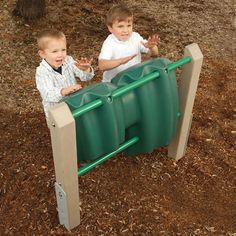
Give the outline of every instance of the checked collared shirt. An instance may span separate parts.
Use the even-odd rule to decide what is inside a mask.
[[[63,97],[61,94],[61,89],[68,87],[77,83],[76,81],[76,77],[79,77],[81,81],[87,81],[92,79],[94,75],[94,71],[92,67],[90,73],[85,72],[76,67],[74,63],[75,62],[71,56],[67,56],[63,65],[62,66],[62,72],[61,74],[56,71],[44,60],[39,65],[36,70],[36,86],[39,91],[42,98],[42,102],[44,110],[46,117],[48,117],[48,110],[56,104],[61,101]]]

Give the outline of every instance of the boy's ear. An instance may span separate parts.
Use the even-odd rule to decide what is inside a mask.
[[[42,50],[38,50],[38,53],[41,58],[44,59],[45,55],[44,51]]]
[[[111,34],[113,30],[111,26],[107,25],[109,31]]]

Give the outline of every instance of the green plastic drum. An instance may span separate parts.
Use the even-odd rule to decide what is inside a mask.
[[[77,148],[78,160],[93,160],[98,158],[119,148],[121,144],[135,136],[139,136],[139,141],[125,151],[129,155],[135,155],[150,152],[159,147],[168,145],[176,132],[176,126],[178,118],[178,92],[175,71],[166,72],[166,66],[171,62],[166,59],[153,59],[132,67],[120,73],[109,83],[100,83],[89,86],[65,98],[64,100],[72,111],[96,99],[100,99],[103,103],[103,105],[74,119],[76,123]],[[161,76],[117,98],[112,99],[112,92],[153,72],[158,71]]]

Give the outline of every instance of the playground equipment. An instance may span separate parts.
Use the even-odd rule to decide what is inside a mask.
[[[123,150],[129,155],[136,155],[142,153],[150,152],[156,148],[168,145],[168,156],[179,160],[184,155],[191,125],[193,105],[202,64],[203,56],[197,44],[192,44],[185,47],[184,58],[173,63],[166,59],[155,59],[144,62],[118,74],[110,83],[102,83],[90,86],[68,97],[61,103],[50,109],[49,114],[51,136],[56,177],[55,185],[59,216],[59,221],[69,230],[80,224],[78,177]],[[178,92],[174,70],[182,65],[181,82]],[[77,170],[77,162],[83,160],[91,160],[91,163]]]

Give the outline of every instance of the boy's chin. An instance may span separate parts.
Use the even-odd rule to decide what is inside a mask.
[[[54,67],[57,68],[61,67],[63,65],[64,61],[63,61],[59,63],[55,63]]]
[[[130,39],[126,38],[128,39],[124,38],[126,39],[123,38],[120,38],[119,41],[124,42],[128,41]]]
[[[61,64],[59,65],[53,65],[53,68],[56,69],[57,69],[63,65]]]
[[[126,36],[124,37],[120,37],[119,40],[123,42],[128,41],[130,38],[130,36]]]

